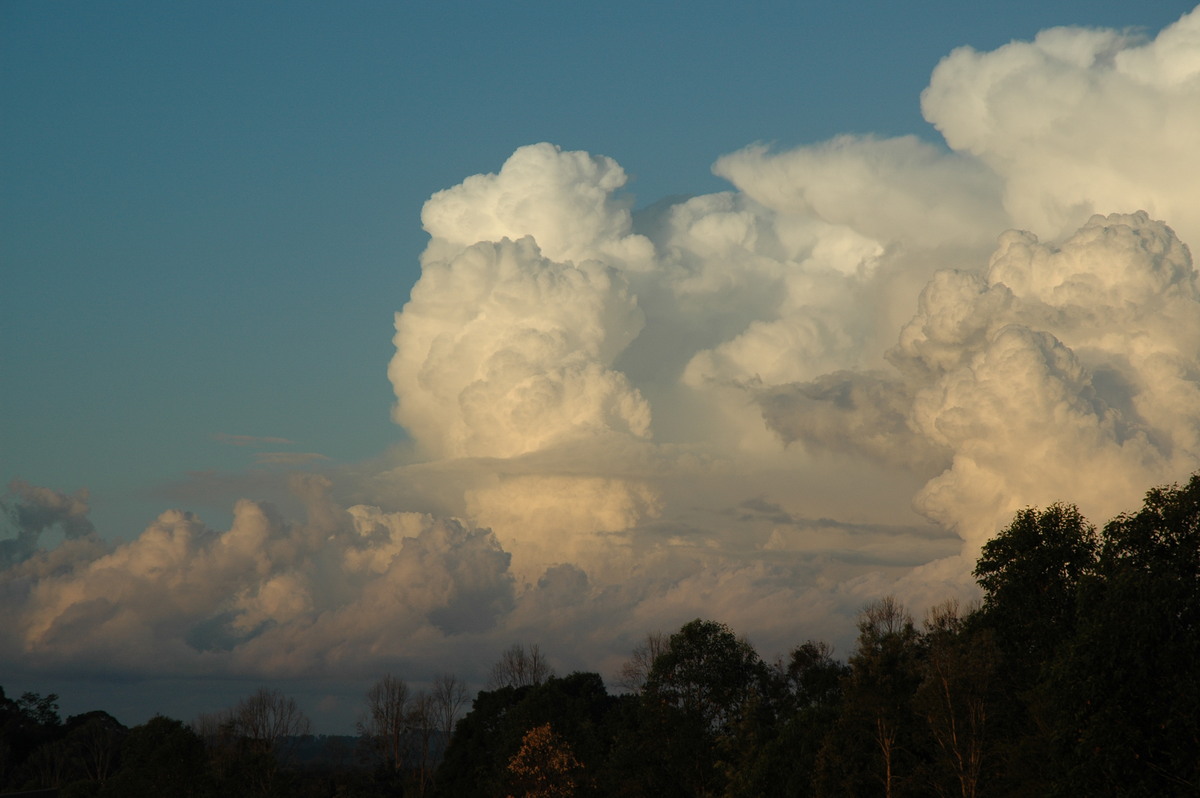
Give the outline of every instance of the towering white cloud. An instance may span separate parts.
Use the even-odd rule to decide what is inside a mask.
[[[648,241],[631,233],[630,202],[620,200],[616,193],[628,180],[622,168],[610,158],[581,152],[565,152],[552,144],[544,143],[519,148],[497,174],[472,176],[456,187],[436,193],[425,205],[421,221],[433,239],[425,258],[445,259],[477,242],[534,237],[547,258],[557,261],[578,261],[606,254],[610,258],[639,260],[651,256]]]
[[[939,64],[922,98],[923,112],[954,150],[975,156],[1005,179],[1003,201],[1016,226],[1054,236],[1067,234],[1094,213],[1144,209],[1154,218],[1168,220],[1188,242],[1200,241],[1200,198],[1194,188],[1200,178],[1194,143],[1196,129],[1200,128],[1200,10],[1194,10],[1150,40],[1111,30],[1056,28],[1042,32],[1031,42],[1014,42],[987,54],[960,47]]]
[[[40,550],[28,531],[8,548],[0,585],[10,604],[0,623],[6,654],[61,664],[89,660],[127,668],[153,654],[165,667],[251,673],[331,673],[398,661],[437,671],[451,650],[475,667],[515,639],[540,638],[569,668],[613,664],[640,635],[705,615],[728,621],[771,654],[804,637],[853,633],[850,619],[862,603],[893,590],[920,606],[969,587],[977,547],[1024,505],[1074,500],[1096,521],[1137,505],[1143,490],[1200,468],[1200,290],[1188,245],[1200,240],[1200,156],[1192,140],[1200,126],[1200,12],[1193,12],[1151,40],[1109,31],[1060,28],[988,53],[956,50],[936,68],[922,107],[952,151],[910,138],[846,137],[781,153],[757,146],[725,156],[714,167],[733,189],[631,212],[623,170],[612,159],[541,144],[519,149],[495,174],[475,176],[429,199],[421,219],[431,236],[411,298],[398,314],[390,378],[397,398],[393,417],[414,439],[401,463],[384,472],[296,484],[311,517],[290,523],[261,503],[242,502],[225,532],[180,511],[168,511],[128,544],[106,545],[86,526],[86,498],[15,487],[26,531],[56,524],[74,531],[53,551]]]
[[[398,396],[395,416],[432,455],[456,457],[511,457],[575,438],[612,431],[637,436],[649,434],[650,408],[623,376],[610,368],[613,360],[638,334],[644,319],[621,274],[597,261],[559,263],[542,256],[533,237],[475,243],[449,261],[425,260],[423,272],[403,313],[397,315],[397,352],[388,371]]]

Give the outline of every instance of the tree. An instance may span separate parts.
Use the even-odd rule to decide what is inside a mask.
[[[968,620],[972,631],[988,630],[998,654],[995,670],[996,688],[1009,699],[998,704],[988,727],[994,730],[999,755],[1006,761],[1004,790],[1044,794],[1063,775],[1057,771],[1062,762],[1061,751],[1047,755],[1055,747],[1052,711],[1042,685],[1048,669],[1075,634],[1080,584],[1095,574],[1099,547],[1097,532],[1074,505],[1058,503],[1043,510],[1028,507],[1016,513],[1011,523],[984,545],[974,573],[984,592],[982,608]]]
[[[31,692],[23,693],[18,699],[9,699],[0,687],[0,775],[6,782],[19,783],[23,781],[22,770],[30,761],[33,754],[42,747],[53,743],[60,736],[61,724],[58,712],[57,695],[51,694],[44,696]],[[40,761],[35,769],[45,774],[49,752],[38,756]]]
[[[925,622],[925,655],[922,666],[922,678],[914,699],[917,712],[926,719],[935,744],[935,766],[931,777],[940,794],[959,794],[963,798],[975,798],[979,793],[991,750],[988,725],[995,708],[995,664],[998,657],[990,630],[970,634],[955,600],[933,607],[927,614]]]
[[[468,700],[466,684],[454,674],[443,672],[435,679],[431,688],[433,715],[437,727],[443,736],[443,746],[448,742],[453,733],[455,724]]]
[[[65,726],[68,731],[65,740],[78,767],[80,778],[103,785],[115,771],[121,742],[129,731],[118,721],[105,711],[93,711],[69,718]]]
[[[307,735],[311,732],[311,723],[292,698],[285,696],[278,690],[260,687],[255,693],[238,703],[232,711],[232,720],[236,734],[250,742],[254,749],[265,752],[279,753],[279,745],[291,738]]]
[[[1098,544],[1095,527],[1088,523],[1074,505],[1055,504],[1043,510],[1027,508],[1018,512],[1009,526],[984,545],[974,573],[984,593],[981,621],[995,630],[997,642],[1004,654],[1017,690],[1025,689],[1037,679],[1039,664],[1049,662],[1058,646],[1073,633],[1078,585],[1096,567]]]
[[[650,781],[643,788],[675,794],[697,796],[721,794],[731,760],[741,755],[732,751],[739,728],[753,711],[769,710],[770,674],[752,646],[721,623],[696,619],[671,636],[665,650],[655,659],[640,696],[643,714],[641,744],[653,752],[659,766],[642,774]]]
[[[1116,516],[1103,529],[1101,551],[1095,573],[1080,583],[1077,632],[1058,657],[1041,693],[1052,711],[1057,741],[1069,760],[1061,781],[1093,795],[1200,795],[1200,681],[1196,677],[1196,663],[1200,661],[1200,473],[1185,484],[1150,489],[1140,511]]]
[[[912,728],[910,702],[916,687],[917,638],[911,616],[893,597],[887,596],[865,608],[860,618],[859,650],[851,660],[852,673],[858,678],[857,687],[874,705],[870,710],[872,737],[878,747],[882,766],[881,778],[887,798],[896,794],[898,783],[903,777],[900,771],[907,733]]]
[[[70,778],[70,750],[63,740],[58,739],[43,744],[32,753],[26,762],[25,771],[28,777],[27,786],[35,786],[41,788],[62,788]]]
[[[570,798],[576,794],[576,774],[583,769],[582,763],[575,757],[570,745],[555,733],[548,721],[531,729],[523,736],[520,748],[509,761],[507,769],[514,790],[509,798]]]
[[[841,716],[822,748],[820,765],[822,790],[825,794],[854,795],[876,794],[880,790],[888,798],[905,794],[917,794],[917,773],[920,762],[919,725],[913,710],[913,698],[920,680],[921,641],[908,611],[893,597],[889,596],[868,605],[859,615],[859,635],[855,651],[849,661],[851,672],[844,684],[845,699]]]
[[[366,694],[364,715],[357,725],[359,733],[393,771],[399,771],[404,764],[410,724],[409,688],[405,680],[387,674],[371,686]]]
[[[745,754],[738,764],[729,795],[734,796],[755,796],[770,795],[809,796],[815,793],[818,755],[827,732],[839,716],[843,694],[843,683],[850,673],[848,666],[834,658],[832,648],[823,642],[809,640],[793,649],[786,659],[778,660],[773,667],[774,679],[778,684],[774,715],[766,718],[770,722],[750,729],[744,746]]]
[[[761,689],[767,668],[748,641],[737,638],[727,626],[718,622],[696,619],[671,636],[665,650],[655,659],[643,689],[651,703],[670,706],[684,714],[698,719],[705,728],[715,731],[726,729],[749,700]]]
[[[842,663],[833,658],[833,648],[824,642],[809,640],[794,649],[786,662],[777,665],[787,687],[794,708],[802,710],[806,709],[831,706],[840,701],[842,693],[842,680],[849,675],[849,669]]]
[[[57,728],[61,723],[57,701],[59,695],[51,693],[45,696],[32,692],[25,692],[16,701],[17,709],[34,723],[48,729]]]
[[[205,798],[216,794],[211,772],[208,767],[203,741],[189,728],[180,721],[157,715],[147,722],[130,730],[121,747],[121,768],[106,783],[100,795],[106,798],[157,798],[168,795],[186,798]]]
[[[282,791],[289,774],[281,768],[299,738],[311,733],[311,724],[294,700],[277,690],[262,687],[230,709],[211,714],[201,715],[193,725],[195,732],[207,745],[214,774],[225,786],[245,794],[271,795]]]
[[[489,675],[488,690],[494,690],[504,687],[511,687],[515,688],[538,685],[555,674],[537,644],[532,644],[527,648],[522,644],[516,643],[502,653],[499,659],[492,667]]]
[[[408,748],[409,762],[418,795],[423,796],[433,780],[434,764],[432,742],[437,721],[435,717],[434,702],[429,693],[420,690],[410,701],[408,716],[408,725],[409,731]]]
[[[617,683],[623,687],[635,693],[641,691],[648,677],[655,659],[666,650],[669,643],[668,636],[660,632],[648,633],[642,641],[633,648],[630,659],[622,665]]]
[[[565,677],[550,677],[541,685],[479,692],[471,710],[458,723],[436,775],[435,792],[440,796],[504,795],[509,783],[508,766],[521,747],[525,735],[533,728],[549,723],[553,724],[555,734],[569,747],[574,757],[585,766],[587,773],[594,774],[609,760],[615,740],[615,729],[612,722],[620,701],[607,694],[602,677],[594,673],[573,673]],[[591,778],[583,778],[580,770],[575,789],[580,796],[612,795],[617,792]]]
[[[516,748],[510,741],[510,735],[523,733],[524,729],[513,732],[513,716],[516,708],[533,688],[502,687],[496,690],[481,691],[475,698],[472,708],[457,724],[435,778],[435,791],[440,796],[471,798],[482,795],[500,795],[503,788],[503,771],[509,758]]]

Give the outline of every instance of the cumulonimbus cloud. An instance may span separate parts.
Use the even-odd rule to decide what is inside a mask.
[[[58,663],[90,661],[131,668],[152,654],[163,667],[254,673],[330,673],[402,659],[436,671],[450,650],[488,657],[515,639],[539,638],[570,667],[614,663],[640,635],[703,615],[728,621],[770,653],[806,637],[846,633],[860,604],[892,590],[916,604],[970,589],[970,566],[979,545],[1023,505],[1075,500],[1096,521],[1133,506],[1150,485],[1184,478],[1200,465],[1200,293],[1188,244],[1200,239],[1200,157],[1192,140],[1200,124],[1200,10],[1151,38],[1065,27],[985,53],[958,49],[939,65],[921,102],[951,151],[911,138],[847,137],[779,153],[757,145],[719,159],[715,168],[732,189],[632,211],[622,168],[610,158],[539,144],[519,149],[494,175],[476,175],[430,199],[421,218],[431,237],[412,296],[399,312],[389,376],[397,397],[394,416],[414,440],[404,463],[369,477],[342,475],[358,502],[335,503],[313,476],[295,484],[311,509],[307,522],[286,521],[259,502],[241,502],[229,530],[212,530],[191,514],[170,510],[129,543],[107,545],[85,527],[86,502],[19,487],[14,505],[73,531],[56,549],[12,546],[0,582],[10,605],[0,624],[6,655]]]

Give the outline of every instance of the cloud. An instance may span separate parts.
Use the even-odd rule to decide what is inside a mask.
[[[597,261],[557,262],[545,258],[532,237],[475,243],[445,262],[425,255],[422,274],[404,311],[396,315],[396,352],[388,371],[398,398],[394,416],[432,455],[512,457],[562,441],[608,433],[647,436],[650,426],[650,407],[622,374],[610,368],[614,359],[637,335],[644,319],[626,282],[616,270]]]
[[[223,433],[213,434],[213,439],[226,444],[236,446],[254,446],[289,445],[295,442],[284,438],[242,435],[235,435]]]
[[[0,566],[23,561],[38,550],[41,535],[48,530],[58,529],[67,541],[94,538],[97,533],[89,518],[89,492],[84,488],[72,496],[44,487],[32,485],[21,480],[12,480],[8,490],[15,498],[15,502],[0,502],[0,506],[16,534],[16,538],[0,540]]]
[[[910,426],[912,396],[908,385],[892,376],[872,373],[834,372],[810,382],[781,385],[764,391],[756,398],[762,409],[764,423],[786,444],[801,442],[808,447],[833,452],[853,452],[885,463],[927,471],[935,469],[949,458],[949,450],[942,442],[928,439]]]
[[[1093,213],[1143,209],[1155,218],[1169,220],[1189,243],[1200,240],[1200,201],[1194,189],[1200,174],[1193,141],[1200,118],[1200,9],[1192,11],[1151,39],[1111,30],[1057,28],[1041,32],[1032,42],[1014,42],[984,54],[967,47],[955,50],[938,65],[922,98],[922,111],[954,150],[974,156],[1004,178],[1003,202],[1016,226],[1056,236],[1067,234]]]
[[[945,154],[936,147],[911,136],[889,139],[844,135],[822,144],[774,154],[760,144],[720,158],[714,166],[714,173],[729,180],[741,193],[790,220],[792,224],[815,220],[856,233],[882,245],[900,242],[925,246],[937,243],[977,243],[981,238],[990,236],[1007,221],[997,196],[998,176],[972,158]]]
[[[444,260],[480,241],[498,242],[506,238],[515,240],[528,236],[535,238],[548,259],[578,261],[605,255],[609,259],[637,261],[650,255],[649,241],[630,233],[632,198],[623,199],[616,193],[628,180],[622,168],[611,158],[580,152],[565,152],[553,144],[543,143],[520,148],[508,159],[498,174],[472,176],[457,186],[437,193],[425,204],[420,221],[433,238],[426,256]]]
[[[730,191],[665,201],[633,213],[623,170],[613,159],[542,143],[517,150],[495,174],[473,176],[429,199],[421,218],[431,237],[412,296],[395,317],[395,353],[387,369],[396,397],[393,418],[412,438],[385,467],[331,468],[289,482],[307,519],[291,522],[264,501],[239,501],[228,529],[214,530],[186,511],[169,510],[128,543],[108,545],[88,530],[87,499],[19,485],[22,511],[0,580],[10,611],[0,621],[6,655],[40,663],[283,676],[371,673],[400,664],[429,674],[452,665],[480,676],[489,658],[515,640],[540,641],[560,668],[615,668],[642,635],[706,615],[727,622],[772,654],[808,637],[829,637],[845,652],[858,608],[889,591],[920,607],[973,590],[970,572],[978,546],[1026,505],[1073,500],[1096,522],[1137,505],[1144,490],[1200,468],[1200,290],[1189,247],[1200,239],[1195,130],[1200,128],[1199,11],[1151,38],[1065,27],[985,53],[957,49],[937,67],[921,102],[950,150],[911,138],[844,137],[779,153],[757,144],[716,161]],[[55,549],[39,548],[36,534],[54,523],[70,531]],[[193,486],[218,485],[220,475],[202,475]]]
[[[261,452],[255,455],[255,463],[261,465],[299,466],[322,460],[329,460],[327,456],[318,453],[290,452]]]
[[[513,603],[509,559],[489,532],[415,513],[385,513],[374,507],[356,506],[301,523],[284,521],[267,505],[241,500],[228,531],[210,530],[196,515],[176,510],[165,512],[132,541],[109,548],[76,538],[49,552],[41,552],[0,573],[0,587],[13,601],[0,626],[9,651],[19,651],[25,662],[55,667],[82,658],[95,666],[144,673],[202,668],[216,673],[311,672],[353,661],[372,662],[386,651],[398,656],[409,639],[486,632]]]

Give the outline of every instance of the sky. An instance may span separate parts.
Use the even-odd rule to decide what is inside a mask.
[[[1200,14],[1184,3],[1018,2],[962,8],[960,3],[353,3],[16,3],[0,5],[0,502],[0,671],[6,692],[58,692],[65,715],[103,707],[128,724],[159,712],[189,720],[270,684],[294,695],[324,733],[350,733],[367,684],[389,671],[419,685],[448,670],[481,687],[489,664],[513,642],[539,643],[560,673],[586,668],[611,677],[641,637],[703,616],[728,623],[770,658],[811,637],[850,650],[856,613],[869,601],[894,593],[918,615],[938,600],[976,597],[970,574],[979,547],[1021,507],[1073,501],[1096,523],[1136,506],[1149,486],[1183,480],[1200,466],[1200,291],[1189,247],[1200,241]]]

